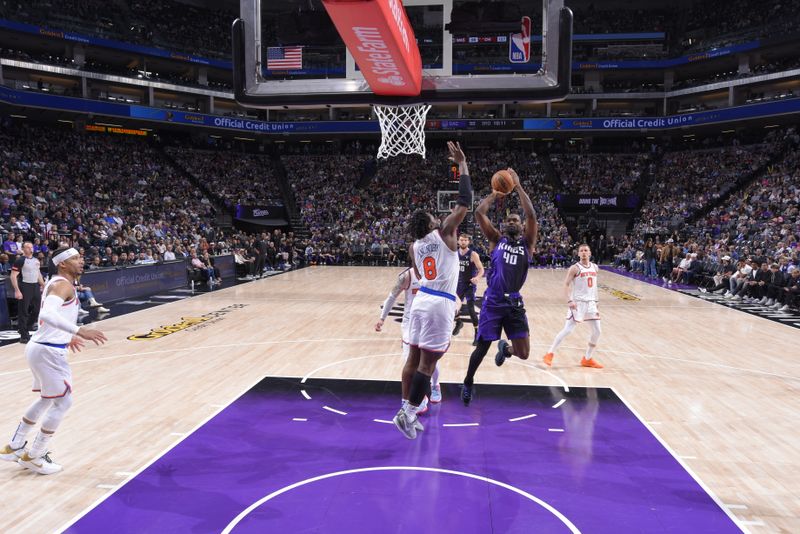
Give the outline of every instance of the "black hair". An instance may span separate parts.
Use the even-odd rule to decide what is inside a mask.
[[[417,210],[412,215],[408,225],[408,233],[415,239],[420,239],[426,236],[430,231],[430,216],[425,210]]]

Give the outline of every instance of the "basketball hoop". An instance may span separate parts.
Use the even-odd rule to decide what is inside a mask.
[[[424,160],[426,155],[425,140],[425,129],[426,116],[432,106],[425,104],[413,104],[415,105],[395,106],[377,105],[373,106],[380,123],[382,141],[378,151],[377,158],[384,159],[402,154],[420,154]]]

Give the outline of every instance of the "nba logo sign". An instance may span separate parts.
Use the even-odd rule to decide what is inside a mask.
[[[512,63],[527,63],[530,58],[530,48],[531,20],[529,16],[523,16],[521,23],[521,33],[511,33],[509,44],[509,61]]]

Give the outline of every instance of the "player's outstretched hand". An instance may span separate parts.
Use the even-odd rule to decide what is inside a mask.
[[[463,151],[460,146],[459,142],[448,141],[449,159],[457,164],[460,164],[466,161],[466,157]]]
[[[68,345],[69,348],[73,353],[80,352],[84,346],[84,341],[79,337],[76,334],[71,340]]]
[[[508,167],[507,170],[511,176],[515,187],[519,186],[520,184],[520,179],[517,173],[510,167]]]
[[[96,345],[100,345],[104,343],[107,339],[104,333],[99,330],[91,329],[84,326],[78,330],[77,335],[78,336],[86,340],[94,342]]]
[[[377,332],[381,332],[383,324],[384,324],[384,319],[383,321],[382,319],[378,321],[375,326],[375,331]]]

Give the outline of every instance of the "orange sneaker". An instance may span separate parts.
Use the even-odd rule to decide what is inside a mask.
[[[554,357],[554,353],[550,352],[546,354],[545,354],[543,358],[544,363],[549,367],[552,365],[552,361]]]
[[[598,362],[597,362],[592,358],[587,360],[584,356],[581,361],[581,366],[583,367],[587,367],[601,369],[604,367]]]

